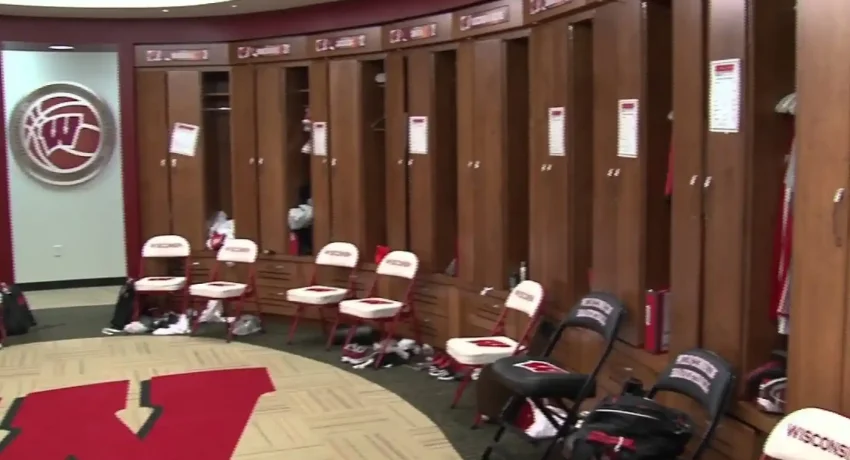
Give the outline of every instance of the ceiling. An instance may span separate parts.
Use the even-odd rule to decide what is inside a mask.
[[[0,15],[40,17],[79,18],[176,18],[218,16],[223,16],[280,10],[340,0],[7,0],[0,0]],[[134,6],[118,8],[98,8],[102,5],[113,5],[117,3]],[[57,7],[64,4],[79,5]]]

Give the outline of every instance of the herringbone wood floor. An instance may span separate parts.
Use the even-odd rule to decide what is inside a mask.
[[[129,380],[131,385],[127,409],[119,415],[131,429],[137,430],[148,416],[150,410],[139,406],[139,383],[153,376],[207,370],[246,367],[266,367],[278,390],[262,397],[236,451],[235,460],[298,459],[452,460],[461,458],[433,422],[400,397],[357,375],[323,363],[280,351],[241,343],[182,337],[114,337],[66,340],[18,345],[4,349],[0,355],[0,413],[4,414],[15,398],[36,391],[108,381]],[[0,431],[0,440],[6,433]]]

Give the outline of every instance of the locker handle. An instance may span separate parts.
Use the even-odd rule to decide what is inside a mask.
[[[177,161],[177,159],[171,159],[171,166],[172,168],[176,167]]]
[[[337,162],[337,159],[333,158],[332,160],[331,158],[331,166],[336,166]]]
[[[707,176],[709,177],[706,177],[703,183],[703,188],[707,189],[711,185],[712,181],[712,176]]]
[[[546,171],[546,166],[545,164],[541,164],[540,170],[541,172]]]
[[[833,197],[833,214],[832,212],[833,234],[836,247],[843,247],[843,240],[846,229],[842,229],[842,222],[846,221],[846,215],[843,219],[841,211],[843,202],[844,202],[845,188],[837,188]]]
[[[249,159],[248,164],[250,165],[254,165],[255,161],[256,160],[252,157],[250,158]]]
[[[258,165],[263,165],[264,161],[263,158],[259,158],[257,161]]]
[[[167,160],[164,159],[160,160],[160,165],[161,167],[165,167],[166,165],[166,161]]]
[[[616,168],[614,171],[613,176],[615,177],[619,177],[621,169],[620,168]]]
[[[613,168],[609,168],[609,170],[607,172],[607,177],[613,177],[614,171],[614,169]]]
[[[690,180],[689,185],[694,186],[698,180],[699,178],[699,176],[697,175],[693,175]]]
[[[325,158],[322,159],[322,164],[327,164],[327,159]]]
[[[398,161],[397,159],[397,163],[398,165],[402,165],[404,164],[404,160],[403,159],[399,159]]]
[[[412,159],[408,159],[407,164],[407,166],[412,166],[414,162],[414,160]]]
[[[475,161],[473,167],[474,169],[478,169],[480,166],[480,161]]]
[[[467,165],[468,169],[469,168],[473,167],[474,163],[473,161],[469,161]]]

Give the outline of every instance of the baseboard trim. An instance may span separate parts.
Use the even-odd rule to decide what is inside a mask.
[[[50,290],[95,287],[100,287],[119,286],[125,283],[127,277],[112,277],[110,278],[80,279],[76,280],[47,281],[43,282],[19,283],[18,286],[24,291],[33,291]]]

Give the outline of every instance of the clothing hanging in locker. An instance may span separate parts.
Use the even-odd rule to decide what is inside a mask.
[[[780,218],[778,222],[775,243],[774,284],[773,307],[774,317],[777,321],[779,333],[785,335],[789,334],[790,328],[790,294],[792,279],[791,265],[792,257],[793,200],[796,175],[796,159],[797,153],[795,137],[792,132],[792,139],[790,151],[788,155],[782,197]],[[796,94],[792,93],[781,100],[776,107],[776,112],[794,116],[796,107]]]

